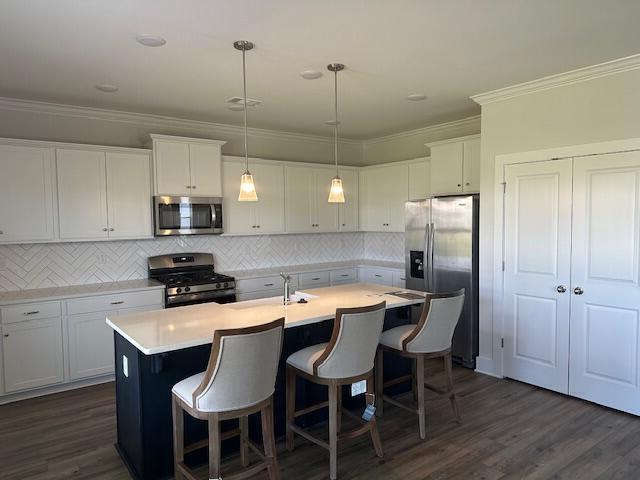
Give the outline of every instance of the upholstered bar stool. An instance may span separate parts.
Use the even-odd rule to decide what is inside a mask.
[[[420,439],[425,439],[426,435],[425,400],[424,389],[427,388],[440,394],[448,394],[457,420],[461,420],[453,385],[451,352],[452,338],[464,304],[464,288],[455,292],[432,294],[427,294],[424,306],[418,323],[399,326],[382,332],[376,359],[376,368],[377,412],[378,416],[383,416],[383,405],[385,401],[406,410],[418,414]],[[415,363],[414,374],[400,377],[383,383],[383,355],[385,351],[413,359]],[[443,357],[447,381],[447,391],[442,390],[425,382],[424,363],[425,358],[438,358]],[[417,400],[417,408],[411,408],[384,394],[384,388],[409,380],[413,380],[414,400]]]
[[[210,358],[206,371],[192,376],[176,384],[172,389],[173,412],[173,430],[175,479],[196,479],[192,471],[184,462],[184,454],[208,446],[209,452],[209,479],[220,479],[220,442],[224,439],[240,435],[241,466],[248,467],[248,447],[261,458],[262,462],[230,476],[225,474],[224,479],[247,478],[267,468],[270,480],[279,479],[279,474],[274,437],[272,400],[283,338],[284,317],[270,323],[253,327],[215,331]],[[188,446],[184,446],[184,420],[183,411],[196,418],[208,421],[208,439]],[[264,444],[264,454],[248,437],[248,415],[260,411]],[[239,428],[220,435],[220,421],[239,418]]]
[[[364,380],[367,382],[367,393],[374,393],[373,370],[376,351],[384,321],[386,301],[375,305],[358,308],[337,308],[330,342],[311,346],[294,353],[287,359],[287,408],[287,448],[291,451],[294,447],[294,433],[328,450],[330,454],[330,479],[337,479],[337,439],[352,438],[369,433],[376,453],[381,458],[383,454],[375,417],[367,423],[357,415],[341,409],[341,386]],[[328,402],[324,402],[295,411],[296,376],[301,377],[314,383],[328,386]],[[329,410],[329,439],[328,443],[313,436],[295,424],[295,418],[327,406]],[[341,412],[350,416],[360,423],[359,427],[351,431],[341,433],[339,438]]]

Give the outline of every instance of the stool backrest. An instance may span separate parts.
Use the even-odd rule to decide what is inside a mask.
[[[209,362],[203,380],[193,394],[193,405],[198,410],[208,412],[220,412],[240,409],[252,406],[270,397],[274,392],[276,376],[282,348],[284,323],[284,317],[269,323],[247,328],[220,330],[215,331]]]
[[[314,362],[313,369],[315,375],[324,378],[348,378],[364,374],[373,368],[376,351],[383,325],[385,313],[386,301],[372,306],[351,308],[337,308],[331,339],[322,355]]]
[[[423,310],[419,322],[413,331],[403,342],[403,349],[411,352],[430,353],[444,351],[451,348],[452,338],[463,308],[465,295],[465,290],[461,289],[453,292],[432,294],[427,294]]]

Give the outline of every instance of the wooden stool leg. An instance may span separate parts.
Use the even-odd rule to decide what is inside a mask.
[[[249,464],[248,449],[247,439],[248,435],[248,416],[242,416],[239,418],[240,436],[240,451],[241,465],[246,468]]]
[[[172,406],[173,428],[173,439],[174,461],[174,478],[177,480],[182,480],[184,476],[177,466],[184,461],[184,416],[183,411],[175,397],[172,396]]]
[[[341,385],[337,385],[337,432],[340,433],[341,431],[342,421],[342,394],[343,394]]]
[[[416,370],[418,359],[416,358],[412,363],[411,368],[412,366],[412,373],[411,371],[412,378],[411,383],[413,402],[417,404],[418,399],[417,394],[417,389],[419,388],[417,378],[417,374]]]
[[[294,433],[289,426],[295,423],[295,419],[296,391],[296,375],[294,370],[287,365],[286,370],[286,417],[287,421],[286,434],[286,446],[289,451],[293,451],[294,447]]]
[[[268,474],[270,480],[279,480],[279,466],[277,461],[273,417],[273,400],[271,399],[268,405],[261,410],[261,415],[262,431],[265,456],[268,463]]]
[[[376,414],[379,418],[383,416],[383,398],[384,378],[383,351],[379,348],[376,353],[375,370],[375,381],[376,403]]]
[[[377,427],[377,423],[375,415],[371,420],[370,431],[372,441],[377,457],[383,457],[383,451],[379,433]],[[374,387],[373,383],[374,377],[372,374],[366,381],[367,385],[367,394],[374,394]]]
[[[418,405],[419,429],[420,439],[426,439],[426,428],[425,395],[425,373],[424,356],[421,354],[417,354],[416,359],[416,379],[417,385],[423,387],[417,389]]]
[[[330,463],[330,479],[335,480],[337,477],[337,407],[338,409],[337,400],[338,387],[335,382],[331,382],[328,387],[329,407],[329,429]]]
[[[444,365],[446,373],[447,379],[447,384],[449,397],[457,422],[461,422],[461,418],[453,384],[452,361],[452,356],[450,352],[444,356]]]
[[[221,447],[220,430],[220,423],[216,414],[210,414],[208,420],[209,443],[208,447],[209,453],[209,479],[217,479],[221,477],[220,466],[221,458],[220,451]]]

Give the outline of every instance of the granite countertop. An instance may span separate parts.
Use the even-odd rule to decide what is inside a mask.
[[[131,280],[90,284],[71,286],[55,287],[21,290],[4,292],[0,293],[0,305],[6,305],[34,301],[60,300],[70,298],[93,295],[155,289],[165,289],[164,285],[154,280],[146,279],[138,279],[136,280]]]
[[[220,272],[227,275],[232,276],[237,280],[263,277],[264,276],[276,275],[282,272],[290,274],[347,268],[353,268],[361,266],[369,266],[383,268],[404,270],[405,266],[403,262],[399,262],[372,260],[366,260],[355,260],[309,264],[273,267],[258,269],[231,271]]]
[[[168,309],[114,316],[106,319],[106,323],[146,355],[161,353],[211,343],[215,331],[221,329],[250,327],[285,317],[285,328],[324,321],[335,317],[336,307],[358,307],[376,304],[384,300],[387,304],[387,308],[395,308],[424,302],[425,293],[373,284],[359,283],[346,285],[306,290],[302,293],[307,296],[307,304],[294,303],[288,306],[282,305],[280,297],[276,297],[225,304],[208,303]],[[414,293],[416,298],[405,298],[390,294],[399,291]]]

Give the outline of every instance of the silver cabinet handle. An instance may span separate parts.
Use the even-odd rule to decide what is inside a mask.
[[[274,285],[273,283],[267,283],[269,284],[264,284],[265,287],[275,286]]]
[[[316,281],[320,280],[320,277],[316,277],[311,279],[314,281]]]
[[[374,276],[380,278],[383,276],[379,274],[375,274]]]
[[[33,315],[40,313],[40,311],[27,311],[29,312],[24,312],[25,317],[26,316]]]
[[[342,274],[339,276],[343,277],[347,277],[350,275],[348,274]]]
[[[557,292],[560,293],[565,293],[566,291],[566,287],[564,285],[560,285],[556,287]]]
[[[107,232],[108,230],[108,228],[103,228],[102,230],[103,232]]]
[[[574,290],[574,294],[578,295],[582,295],[584,292],[582,288],[580,287],[575,287]]]
[[[112,304],[110,305],[118,305],[126,303],[123,301],[115,301],[110,303]]]

